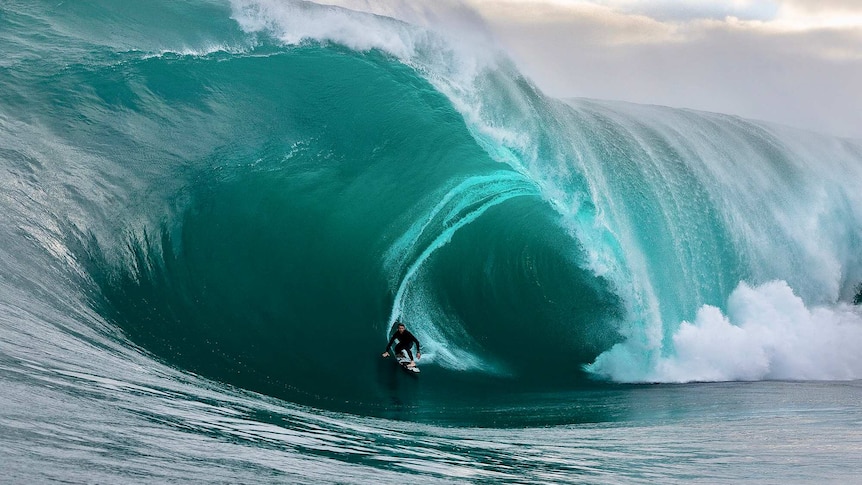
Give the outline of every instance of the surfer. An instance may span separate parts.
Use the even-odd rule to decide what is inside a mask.
[[[408,331],[403,323],[399,322],[397,324],[397,330],[393,335],[386,346],[386,350],[381,356],[385,358],[390,355],[390,349],[394,341],[397,339],[398,343],[395,347],[394,351],[395,355],[399,355],[402,351],[406,351],[410,361],[406,366],[411,367],[415,366],[415,364],[411,349],[414,342],[417,348],[416,359],[421,359],[420,343],[412,333]]]

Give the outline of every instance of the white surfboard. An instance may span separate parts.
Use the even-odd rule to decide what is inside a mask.
[[[398,363],[405,371],[418,374],[420,371],[417,365],[409,366],[410,359],[403,355],[396,358]]]

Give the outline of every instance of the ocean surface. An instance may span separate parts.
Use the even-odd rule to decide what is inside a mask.
[[[360,12],[290,0],[74,1],[4,0],[0,6],[0,483],[150,483],[855,483],[862,469],[862,310],[852,302],[862,299],[862,143],[727,115],[587,99],[557,100],[545,95],[492,45]],[[408,375],[380,354],[398,318],[422,341],[421,375]]]

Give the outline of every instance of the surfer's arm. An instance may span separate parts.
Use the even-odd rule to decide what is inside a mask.
[[[393,343],[397,336],[397,334],[393,334],[393,335],[390,339],[385,349],[385,352],[383,353],[388,353],[391,351],[391,347]]]

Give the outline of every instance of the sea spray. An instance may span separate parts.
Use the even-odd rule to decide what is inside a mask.
[[[742,283],[730,296],[725,313],[716,306],[706,305],[699,309],[693,322],[683,321],[672,337],[674,351],[650,364],[651,372],[642,374],[643,363],[632,359],[632,354],[644,349],[630,349],[630,343],[620,344],[601,356],[590,368],[593,372],[623,381],[642,382],[689,382],[779,379],[784,380],[853,380],[862,376],[862,312],[846,304],[807,307],[784,281],[773,281],[754,287]],[[634,368],[624,367],[626,362],[634,362]]]

